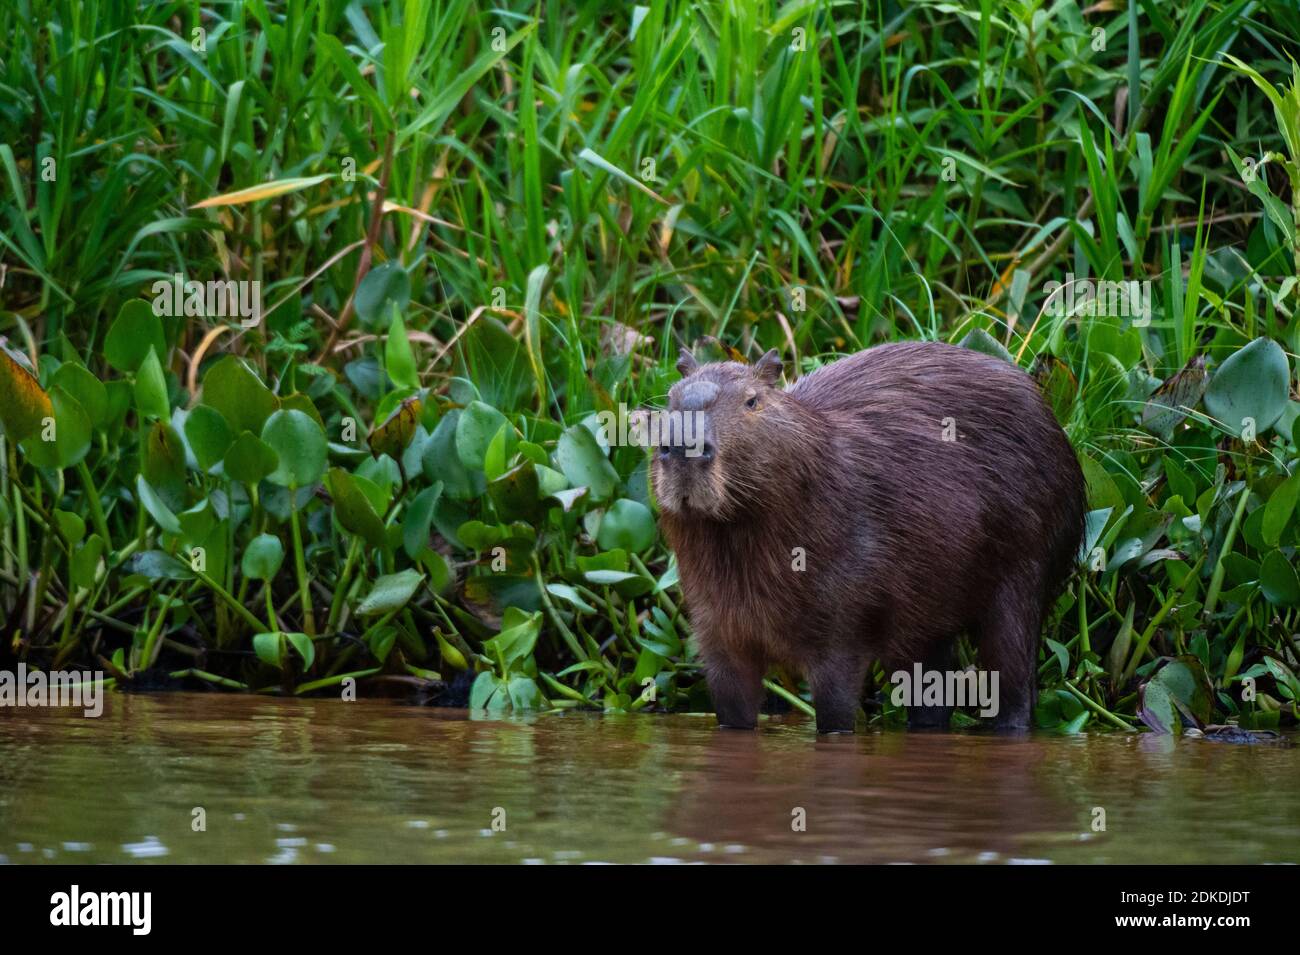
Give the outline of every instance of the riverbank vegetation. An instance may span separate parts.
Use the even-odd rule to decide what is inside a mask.
[[[669,554],[657,532],[643,448],[610,442],[596,415],[662,406],[681,342],[704,358],[780,349],[790,377],[880,341],[928,337],[993,352],[1033,373],[1081,456],[1092,499],[1082,565],[1043,636],[1039,722],[1046,727],[1293,724],[1300,695],[1296,364],[1300,265],[1300,76],[1295,4],[1276,2],[808,2],[501,3],[341,2],[118,3],[15,0],[0,16],[0,427],[0,665],[101,668],[121,687],[200,686],[271,693],[399,693],[499,710],[708,708]],[[887,675],[877,667],[864,705],[869,719],[895,722]],[[771,673],[772,699],[808,709],[797,674]]]

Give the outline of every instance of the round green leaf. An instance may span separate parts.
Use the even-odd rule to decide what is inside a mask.
[[[52,415],[52,405],[49,395],[42,387],[23,356],[11,351],[0,341],[0,428],[12,441],[20,441],[40,431],[44,419]]]
[[[340,526],[352,533],[359,535],[372,548],[383,548],[386,542],[385,528],[369,499],[359,486],[357,479],[341,468],[335,467],[330,470],[327,479],[327,487],[333,502],[333,512]]]
[[[28,460],[38,467],[60,469],[70,467],[81,461],[89,450],[91,441],[91,426],[89,417],[77,400],[61,387],[54,386],[49,393],[53,413],[41,421],[38,430],[24,441],[21,446]]]
[[[1275,605],[1291,607],[1300,606],[1300,579],[1293,564],[1278,550],[1273,550],[1266,555],[1261,563],[1260,576],[1260,587],[1267,600]]]
[[[103,349],[104,358],[117,371],[125,373],[136,372],[152,349],[160,360],[167,352],[163,326],[160,318],[154,314],[151,304],[141,299],[132,299],[123,304],[107,333]]]
[[[407,509],[402,521],[403,547],[408,556],[416,560],[429,545],[429,532],[435,508],[442,493],[442,486],[440,482],[418,493]]]
[[[50,377],[51,384],[61,387],[75,398],[86,413],[93,428],[103,424],[108,414],[108,400],[105,385],[81,364],[74,362],[66,362]]]
[[[262,432],[262,440],[275,451],[279,459],[278,467],[267,478],[273,483],[290,487],[307,487],[319,481],[325,472],[327,461],[327,440],[321,427],[307,414],[296,410],[281,410],[273,413],[267,420]]]
[[[252,540],[246,548],[241,560],[241,570],[245,577],[260,580],[272,580],[282,564],[285,553],[284,548],[279,538],[270,534],[261,534]]]
[[[555,455],[557,465],[574,487],[587,487],[592,500],[602,500],[611,497],[618,483],[618,474],[600,447],[591,431],[582,425],[574,425],[565,430],[559,439]]]
[[[259,438],[245,430],[232,444],[224,457],[224,469],[227,476],[248,485],[255,485],[276,470],[278,463],[278,457],[275,451]]]
[[[1276,342],[1266,338],[1257,338],[1230,356],[1216,371],[1205,394],[1205,403],[1209,412],[1234,434],[1240,436],[1249,421],[1253,421],[1255,434],[1259,434],[1273,425],[1287,408],[1290,370],[1286,354]]]
[[[598,546],[604,550],[620,548],[633,553],[641,551],[653,544],[656,536],[656,526],[652,513],[644,504],[628,499],[619,499],[613,503],[603,516],[597,535]]]
[[[284,643],[281,633],[277,631],[257,634],[253,637],[253,645],[256,656],[266,664],[279,668],[282,664],[282,651]]]
[[[462,465],[467,469],[483,470],[489,446],[493,439],[503,427],[509,427],[506,417],[497,409],[481,401],[472,401],[461,413],[456,425],[455,443],[458,456]]]
[[[222,414],[214,408],[206,405],[198,405],[191,409],[185,420],[184,429],[186,437],[202,470],[207,471],[223,459],[234,441],[234,435],[228,423]]]
[[[137,475],[136,486],[138,499],[162,530],[169,534],[178,535],[182,534],[182,528],[179,520],[169,507],[165,504],[145,479],[143,475]]]
[[[379,577],[370,592],[357,609],[359,615],[369,615],[380,614],[399,609],[407,603],[415,593],[423,579],[423,575],[412,569]]]
[[[1264,507],[1260,535],[1263,542],[1269,547],[1276,547],[1281,540],[1282,534],[1294,511],[1300,494],[1300,470],[1274,489]]]
[[[247,431],[259,435],[268,417],[279,407],[278,399],[262,382],[258,375],[239,356],[227,355],[214,364],[204,375],[201,401],[221,413],[234,431]]]

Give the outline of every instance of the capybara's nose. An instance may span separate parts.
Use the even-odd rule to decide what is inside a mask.
[[[710,461],[714,458],[715,452],[715,448],[712,443],[705,441],[697,454],[698,459],[702,461]]]

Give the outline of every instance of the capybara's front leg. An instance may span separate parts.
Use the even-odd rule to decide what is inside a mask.
[[[850,653],[836,653],[812,666],[808,674],[816,716],[817,731],[822,734],[854,733],[866,666],[866,658]]]
[[[764,667],[761,661],[751,657],[719,654],[713,654],[706,660],[706,678],[719,726],[727,728],[746,729],[755,728],[763,696],[762,682]]]

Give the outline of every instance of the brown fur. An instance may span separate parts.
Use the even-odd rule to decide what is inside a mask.
[[[1027,374],[999,359],[942,343],[910,342],[879,346],[836,361],[783,390],[775,351],[752,366],[731,362],[697,366],[686,352],[679,366],[685,377],[670,391],[669,410],[699,411],[707,452],[695,459],[665,447],[656,451],[651,474],[666,536],[677,556],[682,586],[720,724],[748,728],[756,724],[766,669],[777,662],[802,671],[809,677],[820,731],[852,731],[867,667],[874,657],[888,672],[920,662],[928,669],[952,669],[957,635],[966,630],[978,646],[982,667],[1000,672],[1000,726],[1027,727],[1035,699],[1037,650],[1044,615],[1071,570],[1082,535],[1086,485],[1066,437]],[[911,725],[946,725],[951,709],[919,708],[908,712]],[[954,419],[958,440],[943,440],[945,419]],[[796,571],[797,548],[802,548],[807,569]]]

